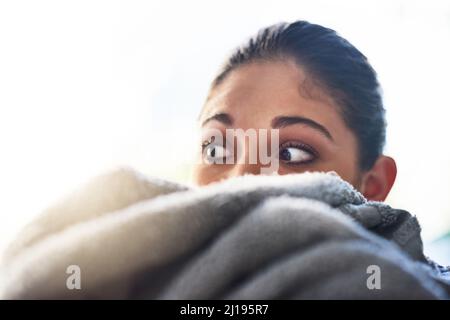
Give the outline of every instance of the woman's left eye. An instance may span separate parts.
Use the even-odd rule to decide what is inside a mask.
[[[303,164],[311,162],[316,159],[316,155],[311,148],[305,145],[301,144],[289,144],[280,146],[279,155],[279,159],[284,162],[288,164]]]

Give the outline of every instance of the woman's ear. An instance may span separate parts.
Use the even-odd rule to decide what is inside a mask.
[[[397,171],[395,160],[392,158],[387,156],[381,155],[377,160],[371,169],[364,174],[362,181],[360,190],[363,195],[369,200],[378,201],[384,201],[389,193],[394,183],[396,177]]]

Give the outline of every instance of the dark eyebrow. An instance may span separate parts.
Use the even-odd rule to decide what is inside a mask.
[[[297,124],[303,124],[308,126],[316,130],[320,131],[320,133],[327,137],[329,140],[334,141],[334,140],[330,132],[322,125],[316,122],[311,119],[297,116],[280,116],[275,118],[274,118],[271,123],[272,128],[276,129],[277,128],[281,128],[292,125]]]
[[[230,115],[226,113],[218,113],[209,117],[205,120],[203,121],[201,125],[202,127],[208,123],[209,121],[216,120],[226,125],[231,126],[231,125],[233,122],[233,121]]]

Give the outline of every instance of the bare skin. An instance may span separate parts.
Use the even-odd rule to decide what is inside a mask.
[[[225,129],[279,129],[279,163],[278,174],[282,175],[310,171],[334,171],[354,186],[370,200],[384,201],[395,181],[396,171],[395,160],[382,154],[371,169],[363,172],[358,165],[358,146],[356,136],[346,125],[340,113],[339,107],[332,98],[311,80],[303,69],[292,61],[285,61],[255,62],[239,67],[228,74],[224,81],[212,90],[202,112],[200,119],[202,134],[202,145],[207,141],[210,128],[222,131],[225,137]],[[262,163],[253,163],[216,164],[203,161],[194,168],[193,179],[196,184],[204,185],[232,177],[248,174],[260,174]],[[248,144],[245,144],[242,155],[248,158]],[[216,146],[215,152],[221,152]],[[203,153],[198,157],[204,157]]]

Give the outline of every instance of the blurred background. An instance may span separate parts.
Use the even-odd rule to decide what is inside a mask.
[[[228,53],[263,26],[283,21],[307,20],[336,30],[364,53],[377,71],[383,88],[388,122],[387,153],[397,160],[398,174],[396,183],[387,201],[392,206],[408,210],[417,216],[422,226],[426,253],[441,264],[450,264],[449,232],[450,228],[450,98],[450,1],[377,0],[373,1],[241,1],[129,1],[60,1],[43,1],[1,0],[0,8],[0,252],[17,231],[37,213],[93,176],[120,165],[130,166],[148,175],[155,175],[184,182],[189,182],[189,162],[195,140],[195,121],[213,76]]]

